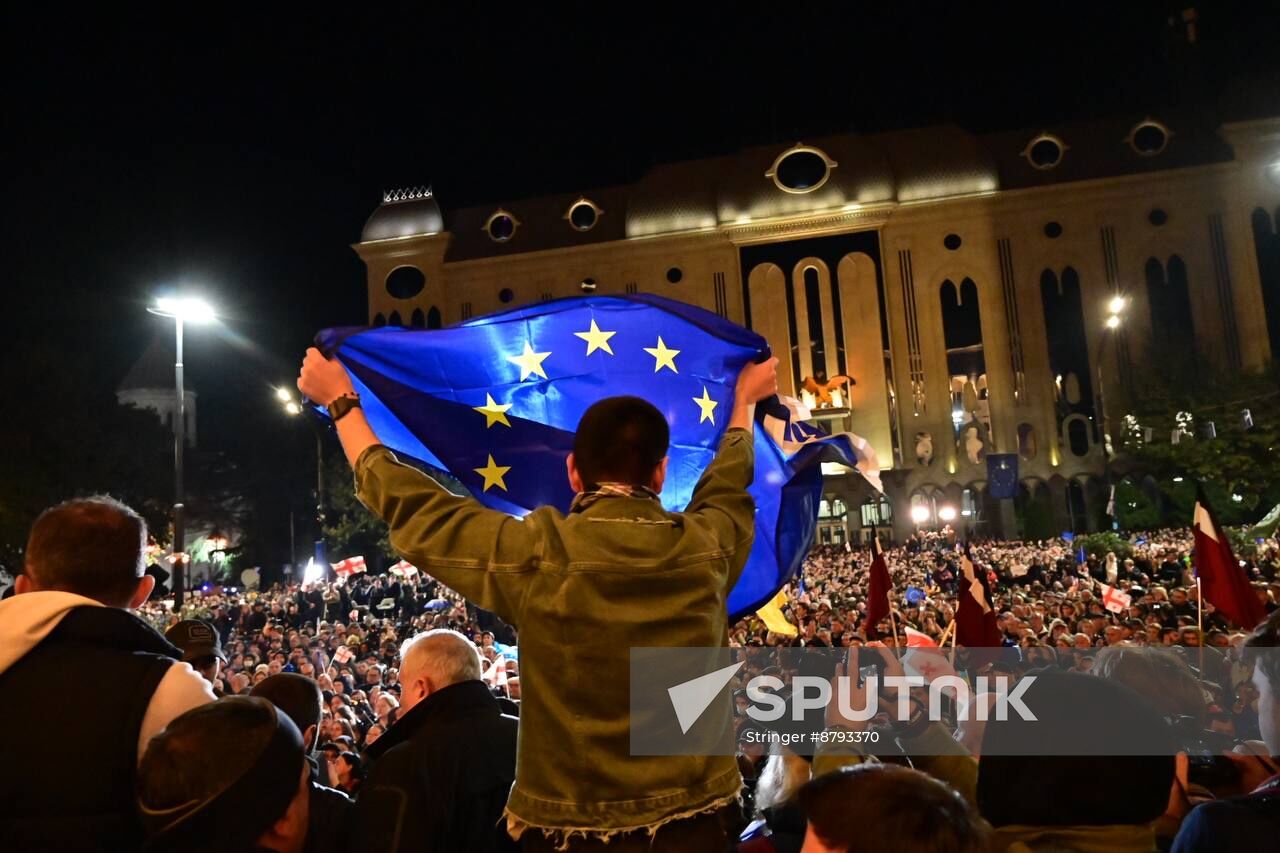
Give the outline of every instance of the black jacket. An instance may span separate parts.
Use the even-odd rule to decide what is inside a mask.
[[[502,813],[514,780],[518,720],[502,714],[497,701],[480,680],[457,683],[434,693],[403,715],[365,754],[374,763],[358,796],[352,849],[374,853],[407,853],[411,851],[463,851],[485,853],[518,849],[506,834]]]
[[[345,793],[323,784],[319,777],[317,760],[308,756],[311,772],[309,799],[308,831],[304,853],[337,853],[346,849],[348,845],[348,828],[353,803]]]
[[[146,623],[121,608],[84,606],[73,608],[45,638],[0,677],[0,729],[8,739],[3,752],[7,771],[0,776],[0,849],[7,851],[127,851],[140,849],[143,836],[135,802],[138,733],[155,688],[181,653]]]

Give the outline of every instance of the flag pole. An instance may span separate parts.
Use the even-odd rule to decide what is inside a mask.
[[[893,633],[893,644],[895,649],[899,648],[898,632],[892,601],[890,601],[889,615],[891,624],[891,629]]]
[[[1204,679],[1204,645],[1203,622],[1203,613],[1204,603],[1202,594],[1201,579],[1197,571],[1196,579],[1197,599],[1196,607],[1199,660],[1199,677],[1202,682]]]

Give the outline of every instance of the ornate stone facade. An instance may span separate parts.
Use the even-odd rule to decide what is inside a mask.
[[[368,266],[369,322],[433,327],[536,301],[581,294],[652,292],[696,304],[760,331],[782,358],[781,390],[795,395],[807,375],[849,375],[848,414],[830,422],[868,438],[880,458],[889,501],[861,508],[838,472],[829,477],[828,506],[847,510],[822,521],[823,537],[862,537],[872,522],[892,525],[899,539],[911,532],[913,505],[929,525],[955,510],[956,523],[982,532],[1016,534],[1015,501],[987,499],[987,455],[1016,455],[1022,501],[1044,501],[1058,529],[1088,529],[1104,496],[1099,376],[1116,432],[1127,373],[1155,336],[1193,336],[1205,356],[1233,369],[1256,369],[1269,361],[1280,325],[1280,289],[1264,243],[1280,230],[1280,118],[1208,127],[1199,116],[1136,117],[981,136],[950,126],[868,135],[849,135],[750,149],[723,158],[658,166],[634,184],[463,209],[442,216],[429,191],[387,196],[355,249]],[[1123,323],[1114,330],[1104,325],[1115,298],[1124,300]]]

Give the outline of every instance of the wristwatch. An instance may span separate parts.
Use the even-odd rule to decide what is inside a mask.
[[[339,397],[326,407],[331,418],[335,423],[347,414],[353,409],[362,407],[361,401],[358,394],[345,394]]]

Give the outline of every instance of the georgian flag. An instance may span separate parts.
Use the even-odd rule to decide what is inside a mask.
[[[362,556],[353,556],[331,565],[336,575],[345,578],[357,573],[362,573],[367,571],[365,558]]]
[[[1101,584],[1102,596],[1102,602],[1106,610],[1116,613],[1123,613],[1130,607],[1132,599],[1130,595],[1112,586],[1105,584]]]
[[[917,630],[908,626],[904,626],[904,630],[906,635],[906,645],[910,648],[938,647],[938,643],[926,633]]]
[[[389,573],[396,576],[407,578],[417,575],[418,571],[416,567],[402,559],[389,569]]]

